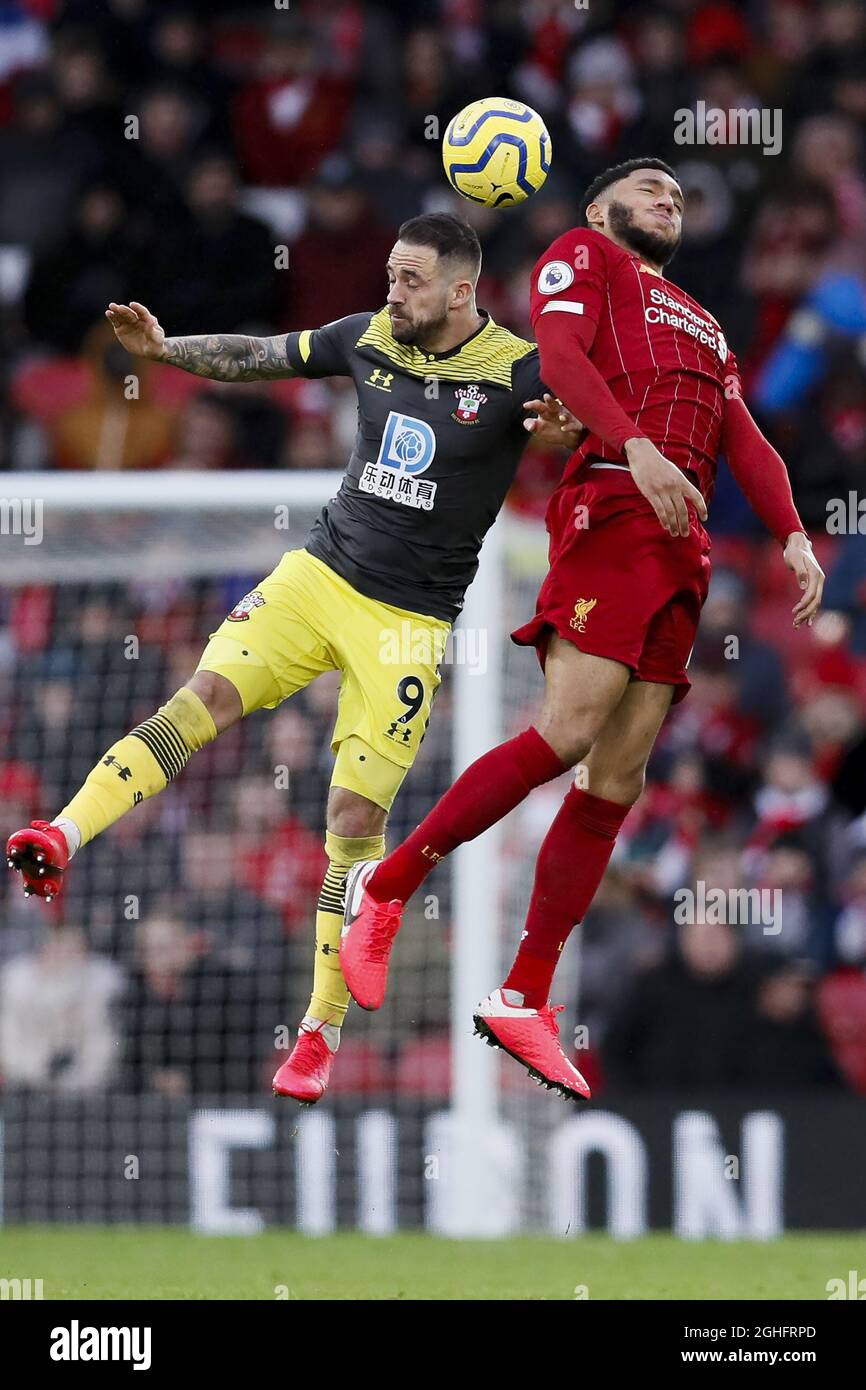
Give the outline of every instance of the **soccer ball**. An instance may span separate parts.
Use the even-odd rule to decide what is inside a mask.
[[[449,123],[442,144],[443,164],[450,183],[461,196],[488,207],[504,207],[522,202],[543,185],[550,167],[552,149],[550,137],[540,115],[520,101],[492,97],[473,102],[458,113]]]

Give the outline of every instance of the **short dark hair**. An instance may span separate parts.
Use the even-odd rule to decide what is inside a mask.
[[[640,169],[645,168],[658,169],[676,180],[677,174],[667,163],[656,157],[635,158],[608,168],[596,177],[586,190],[581,205],[581,216],[585,221],[587,209],[606,188]]]
[[[447,258],[465,263],[471,267],[475,276],[479,274],[481,263],[481,246],[475,230],[465,221],[454,214],[439,212],[419,215],[403,222],[398,230],[398,239],[412,244],[430,247],[436,250],[440,258]]]

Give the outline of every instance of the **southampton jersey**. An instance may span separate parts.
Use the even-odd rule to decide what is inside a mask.
[[[683,290],[643,264],[637,255],[622,248],[600,233],[584,227],[573,229],[556,240],[534,268],[531,295],[531,320],[534,329],[543,313],[575,314],[593,333],[586,354],[604,378],[617,402],[666,458],[695,474],[697,485],[708,503],[714,489],[725,396],[739,393],[739,370],[717,321]],[[591,459],[625,464],[623,456],[597,436],[589,434],[569,461],[563,481],[570,479]]]
[[[288,334],[286,344],[287,364],[304,377],[352,376],[358,396],[358,430],[349,465],[338,493],[324,506],[305,544],[307,549],[364,594],[397,607],[453,621],[461,609],[466,590],[476,572],[480,547],[502,504],[527,441],[522,402],[543,394],[536,348],[488,318],[471,339],[450,352],[432,353],[394,340],[387,309],[348,316],[316,330]]]

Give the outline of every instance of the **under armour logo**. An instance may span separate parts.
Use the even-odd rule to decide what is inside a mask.
[[[386,736],[393,739],[399,731],[404,744],[408,744],[411,739],[411,730],[405,725],[400,725],[401,722],[394,720],[386,731]]]
[[[118,775],[120,779],[126,781],[131,777],[133,771],[128,767],[124,767],[113,755],[109,754],[103,759],[103,765],[118,767]]]

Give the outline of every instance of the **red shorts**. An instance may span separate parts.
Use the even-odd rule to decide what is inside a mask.
[[[690,506],[691,529],[688,537],[672,537],[664,528],[626,470],[586,468],[578,479],[555,492],[548,511],[550,569],[539,593],[535,618],[510,634],[517,645],[535,645],[543,668],[551,629],[586,653],[615,660],[629,667],[635,680],[674,685],[674,704],[686,695],[690,685],[686,672],[710,578],[709,537]]]

